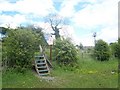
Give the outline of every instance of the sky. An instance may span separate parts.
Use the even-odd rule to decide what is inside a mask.
[[[64,25],[63,24],[62,29],[60,29],[60,35],[66,37],[68,36],[72,38],[72,40],[74,43],[79,45],[81,43],[85,46],[94,46],[94,44],[93,33],[96,32],[97,34],[96,38],[97,40],[102,39],[107,42],[109,43],[114,42],[116,42],[118,38],[118,4],[119,0],[0,0],[0,27],[7,27],[9,24],[11,28],[16,28],[17,26],[24,25],[29,25],[31,24],[44,28],[44,32],[51,33],[52,31],[48,22],[47,24],[44,19],[47,16],[52,13],[56,13],[62,17],[65,18],[67,18],[69,22],[69,24]]]

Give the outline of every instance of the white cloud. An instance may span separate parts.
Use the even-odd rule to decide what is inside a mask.
[[[118,35],[118,31],[117,27],[118,23],[118,0],[101,0],[101,2],[95,2],[92,4],[88,5],[84,8],[78,12],[75,13],[73,19],[72,19],[74,23],[74,25],[78,25],[76,26],[83,28],[85,30],[89,30],[94,29],[91,31],[96,31],[95,29],[97,28],[98,29],[97,27],[101,27],[99,29],[102,28],[102,30],[98,31],[99,35],[98,34],[97,39],[102,39],[110,43],[111,42],[113,42],[117,40]],[[93,41],[91,37],[92,36],[84,37],[78,36],[77,35],[76,40],[76,41],[80,42],[80,41],[85,45],[93,45]],[[78,40],[77,38],[79,38],[82,40]],[[92,0],[88,0],[90,1]]]
[[[21,15],[17,14],[13,16],[5,15],[0,15],[0,26],[7,26],[5,25],[10,24],[10,27],[14,28],[20,25],[21,23],[26,22],[26,19],[24,15]]]
[[[62,16],[66,17],[70,17],[74,16],[75,12],[76,14],[75,6],[79,4],[79,3],[83,3],[83,2],[87,3],[88,2],[92,4],[94,4],[98,2],[97,0],[63,0],[62,3],[60,12],[57,12]],[[100,0],[100,1],[101,1],[102,0]]]
[[[81,42],[83,45],[84,46],[94,46],[94,40],[92,36],[92,34],[87,34],[83,36],[76,36],[74,33],[73,36],[73,40],[75,45],[79,45]]]
[[[98,39],[102,39],[109,43],[117,41],[118,37],[118,32],[117,27],[113,28],[107,27],[109,28],[104,28],[98,33],[97,38]]]
[[[117,11],[118,11],[117,8],[118,8],[117,5],[117,3],[118,5],[117,0],[104,0],[100,3],[92,4],[93,5],[88,5],[83,9],[79,11],[79,12],[74,15],[73,22],[81,27],[85,28],[89,29],[87,28],[92,28],[97,26],[100,25],[105,26],[117,24],[117,14],[118,16]]]
[[[79,44],[80,42],[84,45],[93,45],[93,40],[92,35],[89,34],[81,36],[76,36],[76,33],[74,32],[78,31],[73,28],[76,26],[82,28],[85,30],[89,30],[93,29],[93,31],[97,31],[95,30],[98,25],[101,29],[98,33],[97,39],[102,39],[108,42],[115,41],[118,35],[118,31],[117,27],[118,23],[118,1],[120,0],[65,0],[61,1],[53,0],[19,0],[15,2],[17,3],[10,3],[9,0],[0,0],[0,26],[6,26],[4,25],[9,24],[13,27],[15,27],[22,23],[27,22],[29,22],[40,26],[46,29],[43,31],[49,33],[53,32],[49,24],[48,23],[40,22],[35,21],[28,17],[31,15],[39,17],[47,16],[48,14],[52,12],[56,12],[54,5],[54,2],[62,2],[60,11],[57,11],[60,15],[64,17],[70,17],[68,18],[72,19],[72,25],[64,25],[62,29],[60,30],[60,34],[63,36],[68,36],[72,37],[76,44]],[[75,9],[75,6],[80,3],[82,3],[83,2],[87,2],[91,4],[86,4],[83,9],[78,11],[78,13]],[[21,13],[11,16],[2,14],[1,15],[2,11],[15,11],[19,13]]]
[[[6,26],[6,24],[10,24],[11,28],[12,26],[14,27],[18,26],[20,24],[25,22],[29,22],[30,24],[34,22],[36,22],[31,19],[33,18],[28,18],[32,16],[41,17],[48,15],[51,11],[55,11],[55,9],[54,9],[52,0],[19,0],[14,3],[10,3],[9,0],[0,0],[0,14],[1,12],[0,17],[0,26]],[[11,12],[18,12],[18,14],[10,15],[9,14]],[[11,11],[9,12],[8,13],[8,15],[3,14],[5,13],[2,14],[2,12],[6,12],[4,11]]]
[[[18,1],[16,4],[16,6],[17,10],[23,13],[30,14],[31,13],[36,14],[42,16],[44,16],[48,14],[49,13],[51,12],[49,11],[54,9],[53,4],[51,0],[24,0],[22,1]]]
[[[15,4],[12,4],[10,3],[6,0],[1,0],[0,3],[0,11],[12,11],[16,9],[15,6]]]
[[[85,45],[94,45],[94,43],[92,35],[89,34],[81,36],[76,36],[75,33],[78,30],[74,30],[74,28],[72,27],[76,26],[84,29],[85,30],[89,30],[96,31],[95,29],[99,27],[101,27],[98,29],[103,29],[97,32],[98,33],[99,33],[98,39],[102,39],[108,42],[116,41],[116,40],[118,36],[118,31],[117,27],[118,23],[118,1],[120,0],[83,0],[85,1],[81,0],[64,0],[61,6],[61,10],[60,10],[59,14],[65,17],[73,17],[71,18],[73,22],[71,28],[73,32],[72,36],[76,44],[83,43]],[[83,9],[78,11],[77,13],[75,10],[75,5],[79,4],[77,3],[81,3],[83,2],[87,2],[91,4],[86,4]]]
[[[81,0],[64,0],[61,6],[61,9],[59,13],[60,15],[65,17],[69,17],[73,16],[75,11],[74,6]]]
[[[6,1],[2,0],[0,4],[0,11],[14,11],[24,14],[35,14],[40,16],[44,16],[48,14],[49,12],[50,14],[50,11],[53,11],[51,10],[55,11],[55,9],[54,9],[52,0],[20,0],[15,3],[11,3],[5,0]]]

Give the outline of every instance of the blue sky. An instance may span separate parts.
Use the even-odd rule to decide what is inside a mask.
[[[60,34],[63,36],[67,37],[67,36],[71,37],[73,42],[76,44],[82,43],[85,46],[93,46],[94,44],[92,34],[97,31],[97,35],[96,39],[102,39],[109,43],[111,42],[115,42],[117,40],[118,34],[118,30],[117,26],[118,20],[118,1],[120,0],[0,0],[0,26],[7,27],[7,25],[10,25],[11,28],[15,28],[21,24],[22,25],[35,24],[33,25],[39,26],[44,28],[44,32],[50,33],[52,31],[49,24],[45,22],[44,17],[45,17],[51,13],[56,13],[60,15],[61,17],[66,18],[68,19],[69,23],[68,25],[63,25],[61,31],[60,29]]]

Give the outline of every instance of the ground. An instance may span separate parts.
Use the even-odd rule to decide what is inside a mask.
[[[108,61],[101,62],[99,61],[93,60],[92,58],[86,57],[82,57],[84,58],[80,58],[78,62],[78,66],[74,68],[68,67],[60,67],[54,62],[52,62],[54,66],[54,67],[51,71],[50,75],[46,77],[39,77],[36,72],[35,72],[32,70],[28,70],[25,74],[17,73],[9,71],[3,74],[2,79],[3,77],[3,82],[2,87],[5,88],[117,88],[118,86],[118,72],[117,74],[118,66],[118,60],[114,58],[113,58]]]

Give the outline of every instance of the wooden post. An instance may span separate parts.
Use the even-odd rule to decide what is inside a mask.
[[[82,57],[83,59],[83,55],[84,51],[82,49]]]
[[[50,45],[50,60],[52,64],[52,45]]]
[[[48,42],[50,46],[50,62],[52,62],[52,49],[53,41],[52,34],[49,38]]]

